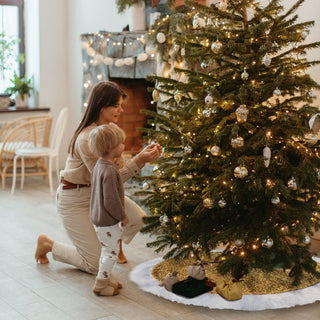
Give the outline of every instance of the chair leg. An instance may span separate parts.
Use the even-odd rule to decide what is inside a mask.
[[[52,177],[52,158],[53,157],[49,156],[49,162],[48,175],[50,190],[51,196],[53,193]]]
[[[20,188],[23,189],[24,181],[25,171],[24,156],[21,156],[21,181]]]
[[[12,182],[11,195],[15,194],[14,193],[16,181],[16,177],[17,163],[17,158],[20,156],[16,155],[14,158],[13,165],[13,178]]]

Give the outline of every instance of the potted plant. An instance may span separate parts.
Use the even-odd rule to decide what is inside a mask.
[[[25,77],[20,78],[15,72],[13,79],[10,79],[11,83],[12,81],[13,86],[9,87],[5,90],[5,93],[9,93],[10,95],[15,94],[15,99],[17,108],[18,107],[25,107],[27,106],[28,96],[29,98],[33,89],[32,82],[32,78],[28,79]]]

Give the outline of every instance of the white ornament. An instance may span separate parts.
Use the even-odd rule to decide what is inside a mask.
[[[87,41],[84,41],[82,42],[81,43],[82,50],[83,49],[85,50],[88,49],[90,45],[89,44]]]
[[[181,53],[180,51],[181,56],[185,56],[185,48],[181,48]]]
[[[281,92],[279,88],[277,87],[274,91],[274,95],[276,96],[280,96],[281,94]]]
[[[220,208],[224,208],[227,204],[225,200],[225,198],[224,200],[223,198],[219,200],[218,204]]]
[[[157,49],[155,47],[151,46],[146,46],[146,53],[150,55],[153,55],[157,53]]]
[[[115,61],[115,65],[116,67],[120,67],[124,66],[124,59],[118,59]]]
[[[169,221],[169,220],[168,216],[164,215],[161,215],[163,216],[159,216],[161,217],[159,218],[161,226],[165,226]]]
[[[271,202],[272,204],[276,205],[280,203],[280,198],[278,196],[273,198],[272,197]]]
[[[213,99],[211,95],[209,93],[205,98],[205,102],[207,105],[211,105],[213,103]]]
[[[211,48],[211,50],[215,53],[219,53],[219,51],[220,51],[222,47],[222,43],[218,40],[216,40],[216,41],[212,43]]]
[[[209,109],[204,109],[202,113],[204,117],[210,117],[211,113],[211,110]]]
[[[134,64],[134,59],[131,57],[126,57],[128,58],[124,58],[124,63],[125,65],[129,66]]]
[[[104,63],[107,65],[112,65],[114,61],[113,58],[109,57],[107,57],[104,59]]]
[[[274,243],[272,239],[268,237],[267,239],[262,240],[262,246],[266,248],[270,248],[272,247]]]
[[[219,156],[221,152],[221,148],[220,147],[215,145],[216,146],[213,146],[210,150],[211,154],[214,156]]]
[[[302,38],[304,39],[308,36],[308,32],[305,30],[304,29],[301,33]]]
[[[235,244],[238,248],[239,247],[243,246],[244,242],[242,239],[239,239],[235,240]]]
[[[308,93],[308,96],[311,98],[314,96],[313,91],[311,88]]]
[[[244,80],[248,80],[249,76],[249,75],[246,70],[245,68],[243,72],[241,75],[241,79]]]
[[[94,56],[94,63],[93,61],[94,66],[96,66],[103,62],[104,58],[101,54],[98,54]]]
[[[148,59],[148,55],[145,53],[139,53],[137,57],[138,61],[142,62],[147,60]]]
[[[237,178],[243,179],[244,178],[248,175],[248,171],[246,167],[244,166],[239,166],[234,169],[234,176]]]
[[[307,235],[306,235],[304,239],[304,243],[307,244],[309,244],[311,241],[310,237]]]
[[[166,41],[166,37],[164,33],[160,32],[159,32],[156,37],[157,41],[160,43],[164,43]]]
[[[244,139],[242,137],[239,137],[231,139],[231,146],[236,149],[239,148],[243,147],[244,145]]]
[[[143,190],[148,190],[150,188],[150,184],[148,182],[144,182],[142,186]]]
[[[225,11],[226,10],[228,5],[227,4],[226,0],[221,0],[218,6],[220,10]]]
[[[266,66],[270,66],[271,62],[271,58],[269,54],[265,54],[265,55],[262,60],[263,64]]]
[[[95,51],[92,47],[88,47],[87,49],[87,53],[88,55],[93,57],[95,55]]]
[[[242,104],[244,105],[241,105],[237,108],[235,112],[236,114],[237,120],[239,123],[243,123],[247,121],[248,113],[249,115],[249,110],[246,105]]]
[[[294,177],[292,177],[288,182],[288,188],[292,190],[297,190],[297,184]]]
[[[205,208],[212,209],[213,207],[213,200],[209,198],[205,198],[203,201],[203,205]]]
[[[188,154],[192,152],[192,148],[189,146],[185,146],[184,148],[184,152]]]
[[[267,168],[270,164],[271,154],[271,149],[267,146],[263,149],[263,153],[264,163]]]
[[[318,141],[318,135],[314,133],[307,133],[304,135],[304,139],[307,144],[311,146],[315,145]]]

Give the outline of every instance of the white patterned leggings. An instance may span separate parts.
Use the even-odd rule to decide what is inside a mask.
[[[112,226],[108,226],[102,227],[94,226],[96,233],[101,245],[101,253],[99,263],[99,270],[96,278],[103,279],[109,279],[110,277],[119,252],[119,242],[121,238],[123,230],[119,223]]]

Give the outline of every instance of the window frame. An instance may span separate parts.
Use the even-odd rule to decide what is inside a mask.
[[[19,22],[19,32],[18,36],[20,40],[19,45],[19,54],[25,54],[25,35],[24,14],[24,0],[0,0],[0,5],[12,6],[16,6],[18,8]],[[25,73],[25,63],[20,62],[19,65],[20,77],[24,77]]]

